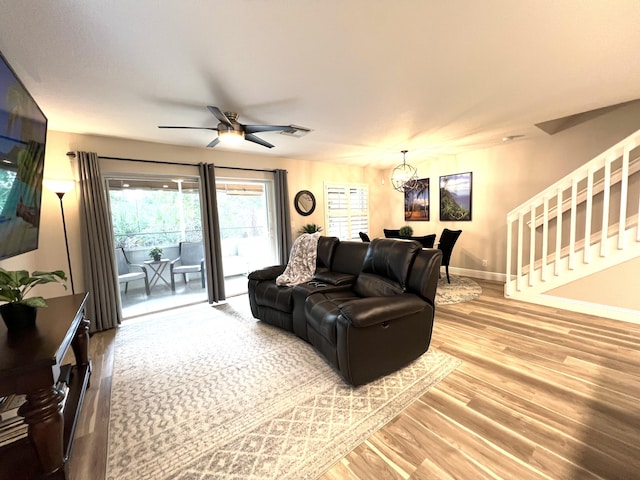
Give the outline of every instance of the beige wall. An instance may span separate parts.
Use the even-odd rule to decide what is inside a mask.
[[[418,159],[414,153],[406,159],[417,167],[420,178],[431,178],[431,222],[410,222],[415,235],[441,232],[444,227],[464,230],[451,261],[452,266],[481,272],[503,274],[505,267],[506,213],[513,208],[640,127],[640,101],[551,137],[541,132],[538,136],[458,155]],[[192,163],[202,162],[225,166],[267,169],[281,168],[289,171],[289,190],[291,201],[298,190],[305,189],[313,192],[317,199],[316,211],[310,217],[302,217],[291,207],[293,233],[305,222],[325,225],[323,190],[324,181],[368,183],[370,196],[370,233],[372,237],[382,236],[382,228],[398,228],[405,224],[403,217],[403,196],[391,187],[389,180],[391,169],[380,170],[369,168],[257,155],[224,152],[219,150],[173,146],[136,141],[50,131],[48,135],[45,165],[45,178],[69,178],[74,174],[65,152],[74,150],[93,151],[105,156]],[[46,270],[60,268],[67,270],[59,203],[55,194],[44,190],[39,250],[0,262],[0,266],[9,269],[25,268]],[[438,176],[473,171],[473,218],[471,222],[440,222],[438,216]],[[64,202],[76,289],[82,290],[82,275],[77,192],[72,191],[65,196]],[[56,285],[41,286],[40,293],[46,296],[57,296],[65,293]],[[170,167],[153,166],[153,173],[170,173]],[[487,259],[488,267],[482,267],[482,259]]]
[[[638,311],[640,316],[640,295],[638,295],[638,284],[637,280],[640,269],[640,257],[616,266],[611,267],[597,274],[591,275],[548,292],[549,295],[597,304],[610,305],[620,308]]]
[[[111,138],[49,131],[47,142],[44,178],[75,179],[75,163],[65,155],[70,151],[93,151],[104,157],[114,157],[177,162],[189,164],[210,163],[221,166],[262,169],[284,169],[288,171],[289,189],[293,237],[297,236],[297,230],[306,223],[316,223],[325,227],[323,188],[324,182],[347,182],[368,184],[371,201],[371,212],[378,212],[385,206],[386,191],[382,183],[385,174],[381,170],[322,162],[314,162],[276,157],[235,153],[201,148],[190,148]],[[61,214],[58,197],[45,189],[43,193],[40,237],[38,250],[1,261],[0,266],[6,269],[48,270],[61,269],[68,273]],[[83,283],[78,202],[78,189],[65,195],[64,204],[74,280],[76,291],[83,290]],[[171,175],[178,171],[197,174],[195,168],[112,161],[105,161],[101,163],[104,172],[152,173],[158,175]],[[292,204],[295,193],[301,189],[310,190],[316,196],[317,206],[313,214],[307,217],[297,214]],[[43,285],[33,292],[49,297],[64,295],[65,291],[58,285]],[[380,216],[371,214],[370,231],[383,231]],[[238,171],[219,169],[216,174],[226,176],[242,176]]]
[[[630,134],[640,129],[640,101],[552,136],[542,133],[534,138],[527,138],[459,155],[419,159],[413,154],[408,161],[417,167],[420,178],[430,178],[431,222],[409,222],[417,235],[441,232],[443,228],[462,229],[463,233],[455,247],[451,262],[452,266],[478,271],[504,273],[506,268],[506,216],[508,212]],[[439,176],[473,171],[472,222],[439,222]],[[392,207],[386,210],[385,227],[396,228],[404,224],[402,194],[391,196]],[[487,259],[487,268],[482,267],[482,259]]]

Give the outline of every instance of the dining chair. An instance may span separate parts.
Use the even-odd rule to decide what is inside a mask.
[[[435,242],[436,236],[436,234],[428,234],[430,235],[420,236],[411,236],[410,239],[413,240],[417,241],[422,244],[422,248],[433,248]]]
[[[384,234],[386,238],[400,238],[400,230],[398,229],[383,229]]]
[[[438,249],[442,250],[443,256],[441,266],[445,267],[447,279],[447,282],[450,283],[449,269],[449,265],[452,252],[457,240],[461,234],[463,230],[451,230],[445,228],[442,233],[440,237],[438,245]]]
[[[361,232],[359,232],[359,235],[362,241],[365,242],[370,242],[370,238],[367,233]]]

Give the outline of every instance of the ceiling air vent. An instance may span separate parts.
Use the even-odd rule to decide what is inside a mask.
[[[299,138],[304,136],[313,130],[307,128],[293,125],[289,125],[289,127],[281,131],[280,130],[280,134],[291,136]]]

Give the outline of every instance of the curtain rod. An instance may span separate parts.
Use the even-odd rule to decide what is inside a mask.
[[[167,165],[190,166],[197,166],[200,164],[184,163],[165,161],[154,160],[134,159],[118,157],[99,156],[99,158],[104,159],[122,161],[127,161],[144,163],[161,164]],[[269,172],[273,173],[277,170],[247,168],[241,167],[217,166],[213,165],[215,169],[227,169],[245,171],[265,172]],[[67,156],[74,159],[77,155],[73,152],[67,152]]]

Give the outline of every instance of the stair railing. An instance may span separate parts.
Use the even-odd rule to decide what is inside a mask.
[[[635,241],[640,243],[640,226],[638,220],[640,209],[640,191],[634,212],[628,212],[629,178],[640,170],[640,152],[634,151],[640,144],[640,129],[508,213],[507,218],[507,245],[505,294],[509,296],[533,286],[538,282],[546,282],[551,274],[560,276],[564,267],[574,271],[579,263],[588,264],[592,262],[595,247],[599,244],[598,255],[605,258],[609,252],[610,231],[617,232],[616,248],[623,251],[627,246],[627,227],[630,218],[635,218]],[[600,230],[594,233],[592,227],[596,215],[600,216]],[[619,203],[612,203],[612,189],[615,185]],[[577,224],[579,208],[584,223]],[[610,221],[610,211],[616,216],[615,221]],[[555,232],[550,245],[550,233],[554,228]],[[594,212],[594,199],[598,207]],[[563,226],[563,222],[568,222],[568,227]]]

